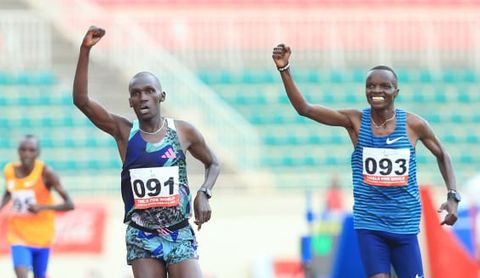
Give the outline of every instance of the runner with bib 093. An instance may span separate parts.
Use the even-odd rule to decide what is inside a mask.
[[[362,110],[348,109],[336,110],[320,105],[309,103],[301,93],[294,82],[290,68],[289,60],[291,53],[290,47],[280,43],[273,50],[272,58],[280,74],[288,97],[292,105],[299,114],[325,125],[343,127],[348,133],[353,146],[353,152],[351,157],[354,194],[354,227],[357,233],[362,262],[367,276],[371,278],[383,278],[390,277],[391,264],[399,277],[423,277],[422,261],[417,236],[419,232],[421,208],[416,172],[415,146],[419,140],[436,157],[439,170],[445,182],[447,191],[445,203],[441,205],[440,210],[446,210],[447,214],[441,224],[453,225],[457,219],[457,210],[460,196],[456,189],[456,182],[450,157],[428,123],[419,116],[395,107],[395,100],[399,93],[397,76],[394,70],[386,65],[375,66],[366,72],[366,100],[371,106]]]

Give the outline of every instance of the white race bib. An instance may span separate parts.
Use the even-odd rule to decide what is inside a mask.
[[[32,190],[18,190],[12,192],[12,211],[17,214],[25,214],[29,213],[28,210],[29,206],[34,205],[38,202],[36,202],[35,192]]]
[[[168,207],[177,206],[179,203],[179,166],[171,166],[169,167],[156,167],[148,168],[130,169],[130,178],[134,200],[134,207],[137,209],[143,209],[155,207]]]
[[[410,150],[407,148],[397,149],[375,148],[364,147],[363,150],[363,171],[364,181],[366,184],[378,186],[407,186],[408,184],[409,165],[410,157]]]

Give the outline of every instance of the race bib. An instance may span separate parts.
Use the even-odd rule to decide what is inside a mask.
[[[145,209],[155,207],[168,207],[177,206],[179,203],[179,170],[178,166],[173,166],[169,167],[156,167],[148,168],[130,169],[130,177],[133,195],[134,197],[134,207],[137,209]]]
[[[409,163],[410,157],[410,151],[408,148],[396,149],[374,148],[369,148],[365,147],[363,150],[363,170],[364,182],[367,184],[377,186],[407,186],[408,184]]]
[[[16,191],[13,191],[11,197],[12,195],[12,209],[13,213],[18,214],[25,214],[29,213],[28,209],[30,205],[34,205],[38,202],[36,202],[35,192],[32,190],[20,190]]]

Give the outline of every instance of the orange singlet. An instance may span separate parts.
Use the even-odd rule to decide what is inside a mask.
[[[11,245],[21,245],[41,248],[50,247],[54,234],[54,211],[50,210],[42,211],[35,214],[28,211],[28,206],[32,204],[44,204],[49,205],[53,203],[52,195],[43,181],[42,176],[44,165],[42,161],[37,160],[31,173],[23,178],[17,178],[14,169],[20,165],[19,163],[10,163],[5,166],[4,172],[7,190],[11,194],[12,200],[12,210],[8,215],[7,240]]]

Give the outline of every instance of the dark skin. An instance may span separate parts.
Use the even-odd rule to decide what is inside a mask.
[[[67,192],[63,187],[57,174],[52,169],[47,166],[45,166],[42,173],[42,178],[44,183],[49,191],[53,189],[58,193],[63,200],[63,203],[54,205],[38,204],[30,205],[28,209],[31,213],[38,213],[45,210],[64,211],[74,210],[74,205],[72,200]],[[35,162],[39,155],[39,150],[38,141],[34,138],[26,137],[19,143],[18,152],[20,160],[20,165],[14,168],[16,178],[23,178],[29,175],[33,170]],[[19,266],[21,267],[15,267],[15,271],[17,278],[28,278],[29,269],[26,267]],[[5,190],[0,206],[0,210],[5,206],[6,206],[11,199],[11,193]]]
[[[297,87],[288,69],[280,73],[287,95],[292,105],[299,114],[325,125],[342,127],[346,129],[354,147],[357,143],[361,122],[362,111],[351,109],[336,110],[320,105],[312,104],[307,101]],[[373,122],[381,127],[377,128],[372,124],[372,133],[377,136],[385,136],[393,132],[396,126],[396,119],[390,120],[395,112],[394,102],[399,92],[396,79],[393,73],[387,70],[373,70],[368,72],[366,80],[366,98],[371,107],[371,115]],[[446,185],[447,189],[456,189],[456,182],[450,157],[428,123],[420,117],[411,113],[407,113],[407,131],[410,143],[415,147],[419,140],[436,158],[438,166]],[[283,68],[288,64],[291,53],[291,48],[283,44],[279,44],[273,50],[272,57],[277,68]],[[458,203],[454,200],[449,199],[439,207],[439,212],[446,210],[447,214],[441,224],[453,225],[457,219]],[[381,273],[370,278],[389,278],[388,274]]]
[[[75,104],[97,127],[115,138],[120,156],[124,163],[126,152],[132,122],[121,116],[113,114],[88,95],[88,69],[90,50],[105,34],[105,30],[92,25],[87,32],[82,42],[74,81],[73,98]],[[161,128],[165,120],[161,113],[161,103],[165,101],[166,94],[162,89],[158,80],[153,74],[146,72],[140,72],[133,77],[129,84],[129,104],[134,111],[139,121],[140,129],[147,132],[155,132]],[[201,186],[212,189],[219,173],[220,168],[217,158],[207,145],[201,133],[192,125],[186,121],[175,120],[175,124],[183,151],[188,152],[195,158],[205,165],[205,180]],[[199,265],[197,260],[187,260],[167,267],[163,261],[152,259],[138,259],[132,262],[134,277],[167,277],[167,272],[169,277],[202,277]],[[198,192],[194,200],[194,222],[200,231],[201,226],[211,218],[211,209],[207,196],[202,192]],[[142,133],[143,138],[148,142],[159,142],[164,138],[167,128],[162,128],[159,132],[154,134]]]

